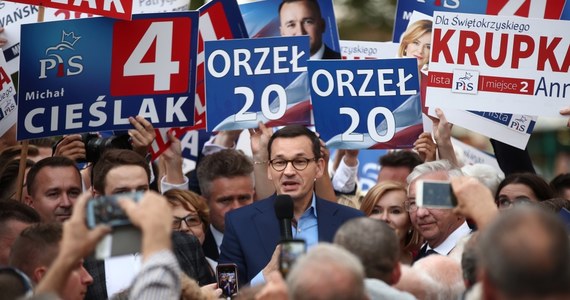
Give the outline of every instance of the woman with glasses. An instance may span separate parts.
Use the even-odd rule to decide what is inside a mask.
[[[413,260],[413,255],[417,253],[422,243],[420,235],[414,228],[412,224],[408,213],[408,209],[405,204],[407,201],[407,192],[406,188],[402,183],[394,181],[386,181],[377,184],[369,190],[363,200],[360,208],[368,217],[384,221],[395,230],[400,242],[400,263],[411,264]]]
[[[496,203],[499,209],[506,209],[512,207],[514,204],[540,202],[554,197],[554,192],[546,181],[538,175],[530,173],[516,173],[508,175],[499,185],[495,197]]]

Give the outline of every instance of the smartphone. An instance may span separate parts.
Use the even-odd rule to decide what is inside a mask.
[[[306,242],[301,239],[290,239],[281,241],[281,250],[279,260],[279,267],[280,271],[285,279],[290,270],[298,257],[306,252]]]
[[[86,220],[89,228],[93,228],[100,224],[105,224],[114,227],[119,227],[132,224],[131,223],[127,216],[118,203],[118,199],[123,198],[127,198],[134,199],[137,203],[142,197],[143,193],[141,192],[117,194],[106,196],[94,197],[88,201],[86,209]]]
[[[216,268],[217,276],[218,288],[222,289],[222,297],[225,298],[232,297],[237,295],[239,289],[238,278],[238,274],[237,265],[232,263],[226,264],[218,264]]]
[[[425,180],[418,180],[416,183],[416,204],[421,207],[440,208],[454,208],[457,204],[457,200],[452,190],[451,185],[449,181]]]

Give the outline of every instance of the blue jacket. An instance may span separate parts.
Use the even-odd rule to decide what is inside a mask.
[[[269,262],[276,247],[280,240],[280,227],[274,209],[275,195],[225,214],[225,230],[219,259],[219,263],[235,263],[238,267],[239,284],[243,285],[250,282]],[[364,215],[361,211],[316,197],[316,202],[318,229],[318,240],[324,242],[332,242],[337,229],[347,220]]]

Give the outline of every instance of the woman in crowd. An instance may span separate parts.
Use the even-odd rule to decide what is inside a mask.
[[[407,264],[411,264],[413,257],[419,249],[422,243],[420,235],[413,227],[409,215],[404,206],[404,203],[407,199],[407,191],[405,186],[401,183],[393,181],[388,181],[377,184],[368,191],[362,202],[360,209],[369,217],[381,220],[385,222],[395,230],[400,242],[401,255],[400,256],[400,262]]]
[[[420,70],[427,69],[431,47],[432,20],[419,20],[408,26],[407,30],[402,35],[398,52],[398,57],[415,57],[418,62],[418,67]]]
[[[499,209],[503,209],[510,208],[514,204],[522,202],[540,202],[554,197],[554,192],[546,181],[538,175],[530,173],[514,173],[509,175],[499,184],[495,198],[496,203]]]
[[[172,224],[173,230],[179,231],[196,236],[201,245],[204,243],[206,232],[209,225],[209,208],[203,199],[198,195],[193,192],[186,190],[171,189],[164,193],[164,195],[167,199],[173,210],[173,222]],[[209,258],[206,258],[211,268],[211,271],[215,270],[217,263]]]

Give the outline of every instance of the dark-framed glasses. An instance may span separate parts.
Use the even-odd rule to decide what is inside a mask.
[[[307,168],[308,164],[312,161],[316,161],[316,160],[315,156],[314,158],[296,158],[291,160],[287,160],[279,158],[270,160],[269,163],[274,170],[277,171],[282,171],[286,169],[289,162],[290,163],[291,163],[294,169],[301,171]]]
[[[175,216],[172,223],[172,228],[175,230],[179,230],[181,227],[182,222],[184,222],[188,228],[200,225],[203,223],[197,214],[190,214],[182,218],[180,218]]]

